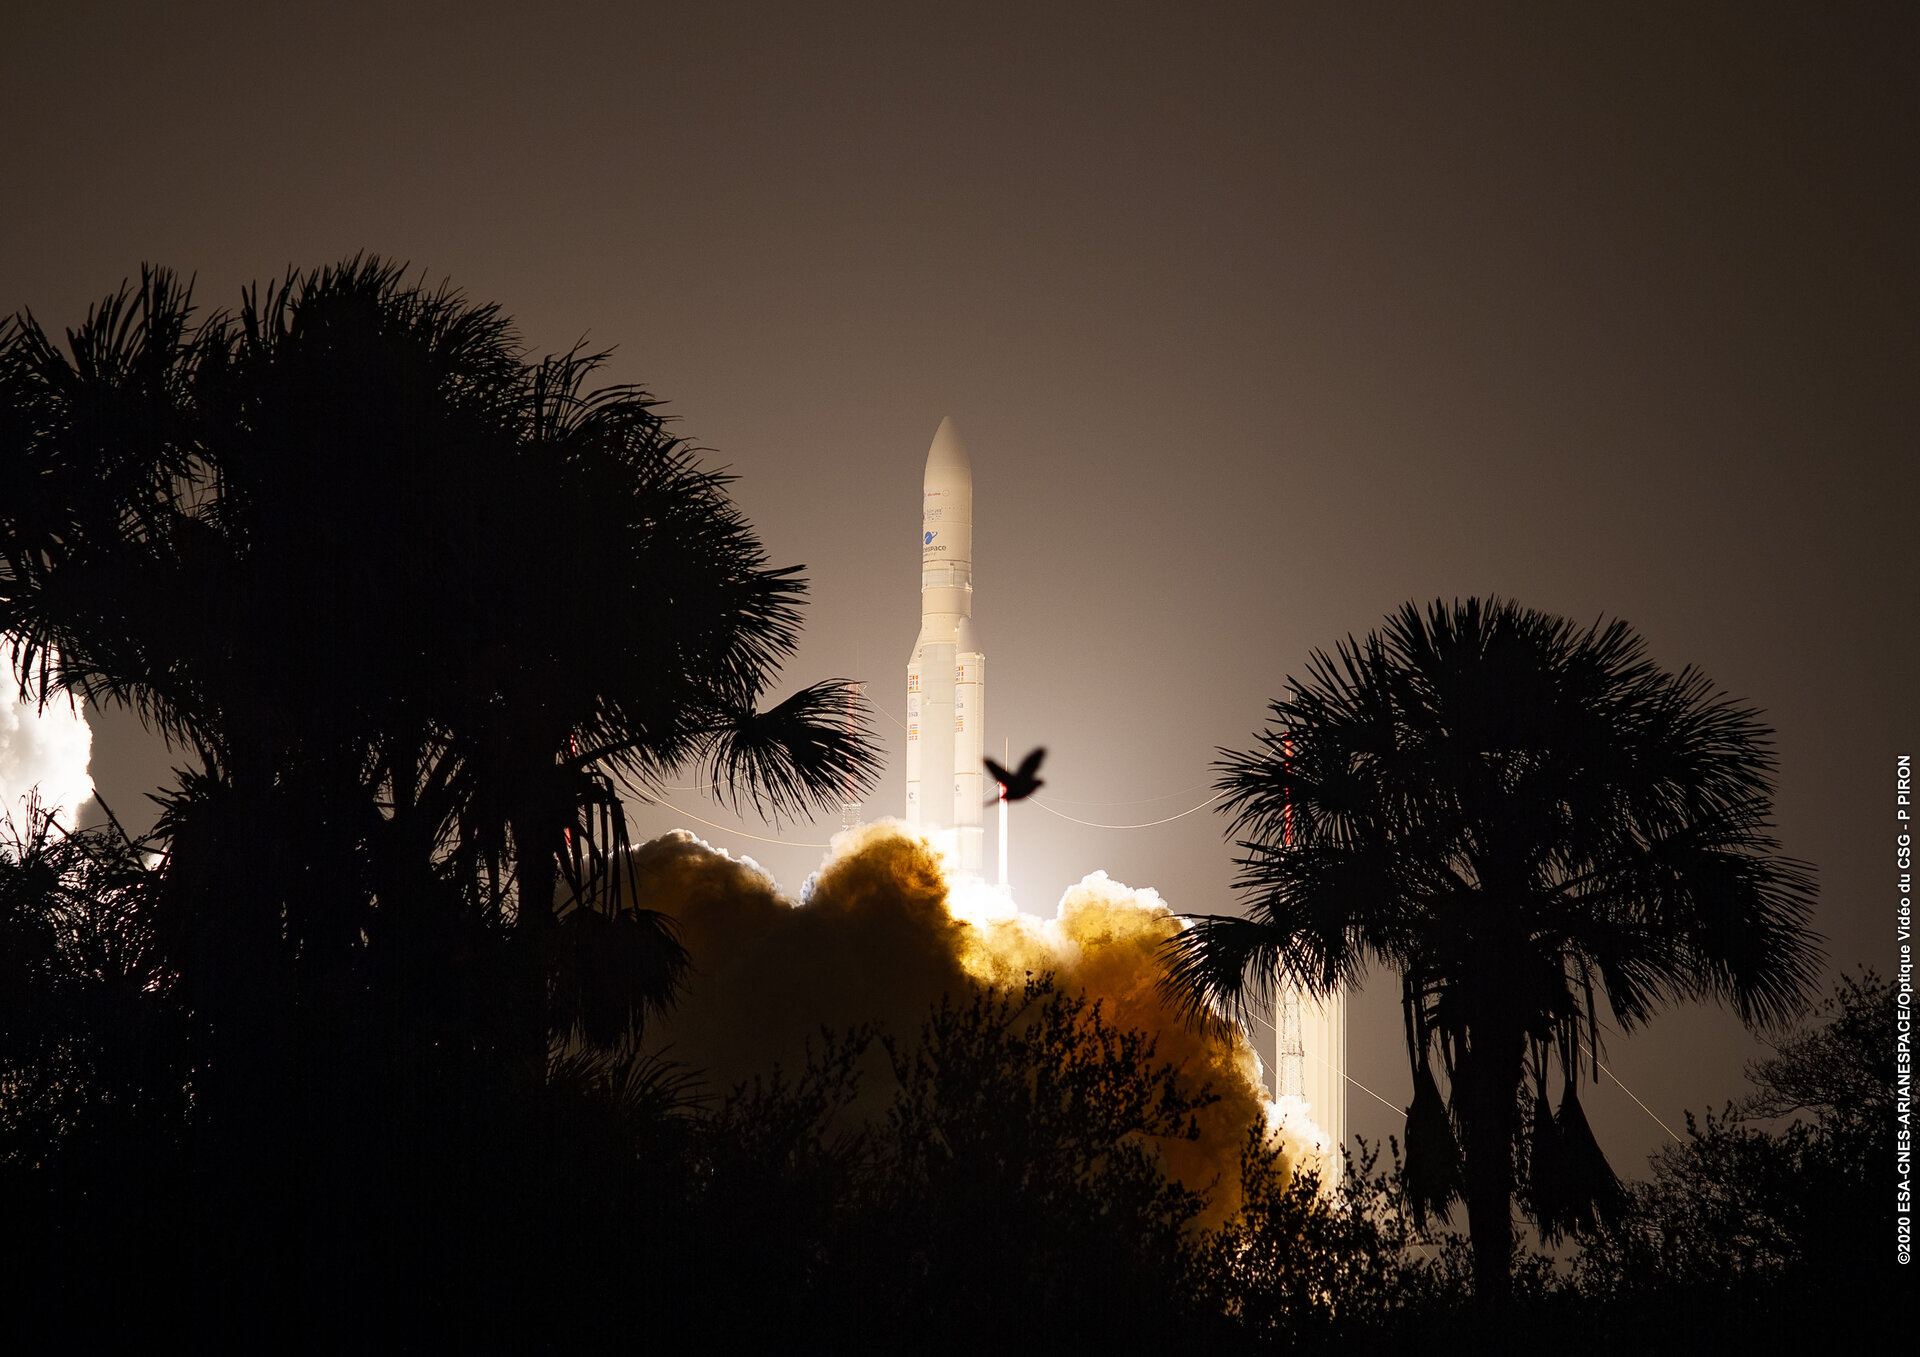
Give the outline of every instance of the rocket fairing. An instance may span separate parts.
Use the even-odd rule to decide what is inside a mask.
[[[945,418],[935,434],[925,465],[921,535],[922,626],[907,668],[907,822],[928,833],[961,872],[980,875],[983,863],[983,739],[985,668],[972,623],[972,479],[969,458],[950,417]]]

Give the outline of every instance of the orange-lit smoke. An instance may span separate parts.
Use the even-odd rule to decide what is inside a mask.
[[[1154,891],[1129,889],[1098,871],[1066,891],[1052,920],[1016,913],[1004,893],[978,882],[954,882],[933,847],[896,821],[882,821],[840,833],[798,904],[750,860],[735,859],[680,831],[633,850],[643,901],[675,917],[696,971],[688,990],[649,1041],[678,1060],[707,1071],[711,1086],[720,1091],[780,1063],[792,1070],[821,1031],[877,1021],[896,1033],[910,1036],[942,995],[963,1000],[981,988],[1018,993],[1028,978],[1051,972],[1062,990],[1084,990],[1116,1024],[1147,1032],[1157,1043],[1156,1058],[1176,1066],[1193,1087],[1208,1083],[1219,1099],[1200,1114],[1199,1140],[1161,1142],[1162,1161],[1174,1178],[1210,1197],[1210,1223],[1238,1208],[1238,1156],[1251,1126],[1264,1125],[1293,1142],[1293,1128],[1274,1119],[1252,1049],[1239,1032],[1197,1031],[1167,1004],[1159,992],[1159,946],[1182,926]]]

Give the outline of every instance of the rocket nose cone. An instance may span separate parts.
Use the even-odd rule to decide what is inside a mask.
[[[970,473],[971,469],[969,458],[951,417],[945,417],[940,423],[929,450],[925,469],[930,473],[937,469],[959,469]]]

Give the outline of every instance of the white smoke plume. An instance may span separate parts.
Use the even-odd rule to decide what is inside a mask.
[[[53,812],[57,823],[72,829],[79,807],[94,794],[94,784],[89,774],[92,733],[79,706],[65,696],[54,696],[41,706],[36,688],[23,697],[17,679],[17,648],[11,638],[0,638],[0,660],[6,667],[0,678],[0,817],[10,817],[23,833],[26,829],[26,807],[29,796],[37,792],[39,807]]]
[[[1337,1170],[1337,1158],[1331,1137],[1313,1120],[1308,1102],[1295,1095],[1282,1095],[1266,1107],[1269,1125],[1284,1142],[1299,1148],[1307,1162],[1321,1171],[1324,1182]]]
[[[1252,1128],[1265,1127],[1295,1163],[1325,1154],[1325,1138],[1299,1108],[1276,1109],[1268,1102],[1254,1050],[1237,1030],[1196,1032],[1160,993],[1160,946],[1183,925],[1152,889],[1134,890],[1097,871],[1066,890],[1052,919],[1021,913],[1003,889],[955,877],[930,843],[897,821],[880,821],[839,833],[797,902],[760,868],[679,830],[633,850],[643,901],[675,918],[696,972],[686,993],[649,1041],[707,1074],[719,1090],[780,1064],[793,1068],[819,1030],[879,1021],[900,1034],[914,1033],[932,1003],[988,989],[1018,994],[1029,977],[1050,973],[1062,989],[1085,991],[1111,1020],[1154,1037],[1157,1059],[1173,1064],[1192,1087],[1208,1084],[1219,1099],[1201,1113],[1199,1139],[1161,1144],[1162,1161],[1172,1176],[1211,1197],[1210,1224],[1239,1208],[1238,1156]]]

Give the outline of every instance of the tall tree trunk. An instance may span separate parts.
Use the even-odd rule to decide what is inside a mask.
[[[519,954],[520,1012],[517,1018],[523,1044],[520,1056],[536,1079],[544,1079],[548,1047],[548,1007],[547,986],[557,923],[553,907],[558,881],[553,842],[560,832],[540,810],[524,808],[511,821],[514,843],[517,908],[515,943]]]
[[[565,747],[565,733],[536,702],[508,721],[501,768],[510,775],[514,799],[508,806],[508,823],[513,841],[513,874],[516,892],[515,937],[518,1012],[514,1016],[516,1064],[534,1089],[544,1084],[547,1068],[550,1009],[548,985],[555,953],[558,922],[554,907],[559,875],[556,856],[562,849],[570,811],[556,777],[555,750]]]
[[[1510,1261],[1514,1237],[1511,1213],[1514,1185],[1514,1141],[1517,1127],[1516,1092],[1522,1072],[1524,1041],[1519,1029],[1503,1023],[1476,1031],[1461,1068],[1464,1085],[1464,1171],[1477,1300],[1485,1308],[1504,1311],[1511,1295]]]

